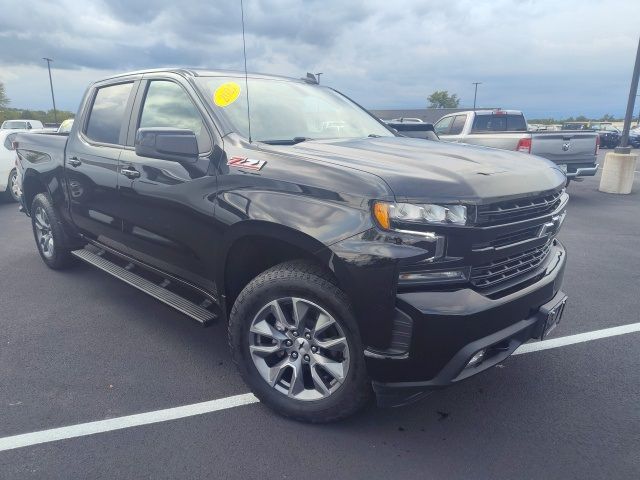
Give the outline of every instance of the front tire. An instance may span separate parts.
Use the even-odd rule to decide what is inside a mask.
[[[353,414],[364,406],[372,395],[366,372],[363,350],[357,325],[346,295],[338,288],[330,275],[321,268],[307,262],[295,261],[278,265],[260,274],[245,287],[236,300],[230,315],[229,338],[233,358],[244,380],[259,399],[281,415],[305,422],[324,423],[340,420]]]
[[[61,221],[48,195],[41,193],[36,195],[32,203],[31,210],[31,216],[33,233],[40,256],[47,266],[55,270],[67,268],[74,263],[74,259],[71,255],[70,250],[64,247],[64,241],[65,237]]]

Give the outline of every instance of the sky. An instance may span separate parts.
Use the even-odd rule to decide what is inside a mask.
[[[244,0],[248,71],[302,77],[308,72],[323,72],[321,83],[337,88],[367,108],[423,108],[433,90],[447,90],[461,97],[461,106],[473,105],[473,82],[482,82],[478,90],[478,106],[522,109],[529,118],[547,117],[624,115],[640,30],[640,0],[446,0],[363,0]],[[200,67],[241,70],[243,66],[240,0],[34,0],[28,1],[0,0],[0,78],[14,108],[51,109],[51,95],[44,57],[53,58],[52,71],[57,107],[75,112],[88,84],[111,74],[151,67]]]

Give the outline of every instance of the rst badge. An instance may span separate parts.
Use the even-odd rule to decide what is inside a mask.
[[[263,160],[250,159],[245,157],[232,157],[228,159],[227,164],[228,166],[233,167],[254,170],[261,170],[267,162]]]

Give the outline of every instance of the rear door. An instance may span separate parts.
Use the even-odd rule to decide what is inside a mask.
[[[191,86],[180,78],[150,75],[141,85],[131,121],[129,141],[120,158],[119,175],[119,193],[123,222],[123,251],[136,259],[202,287],[210,291],[215,291],[210,262],[216,247],[213,235],[213,196],[216,191],[216,177],[208,174],[210,161],[214,148],[214,138]],[[188,129],[196,133],[201,158],[196,161],[174,161],[138,156],[135,151],[135,134],[138,128],[160,128],[164,127]]]
[[[434,125],[434,129],[436,133],[440,138],[442,140],[446,140],[449,134],[454,117],[450,115],[451,116],[446,116],[437,121]]]
[[[449,130],[442,139],[446,141],[457,142],[464,141],[463,136],[464,128],[467,121],[468,114],[466,114],[452,116],[452,121],[451,121]]]
[[[135,77],[96,85],[89,93],[86,99],[82,116],[83,122],[72,130],[66,149],[65,169],[71,213],[74,222],[84,235],[90,238],[115,247],[122,234],[122,225],[117,198],[118,162],[126,138],[130,114],[138,83]]]

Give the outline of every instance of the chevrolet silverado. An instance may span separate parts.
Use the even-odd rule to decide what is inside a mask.
[[[559,321],[567,299],[561,288],[567,253],[557,238],[568,201],[565,174],[552,163],[533,155],[524,163],[519,153],[402,137],[341,93],[307,79],[218,71],[177,69],[142,71],[115,76],[93,83],[87,90],[69,134],[19,134],[14,140],[22,189],[21,208],[30,217],[36,246],[46,266],[60,270],[82,260],[171,306],[204,326],[216,321],[227,323],[231,354],[244,380],[262,402],[285,416],[314,423],[339,420],[359,410],[375,394],[380,405],[400,405],[417,399],[430,390],[459,382],[505,360],[521,343],[545,337]]]

